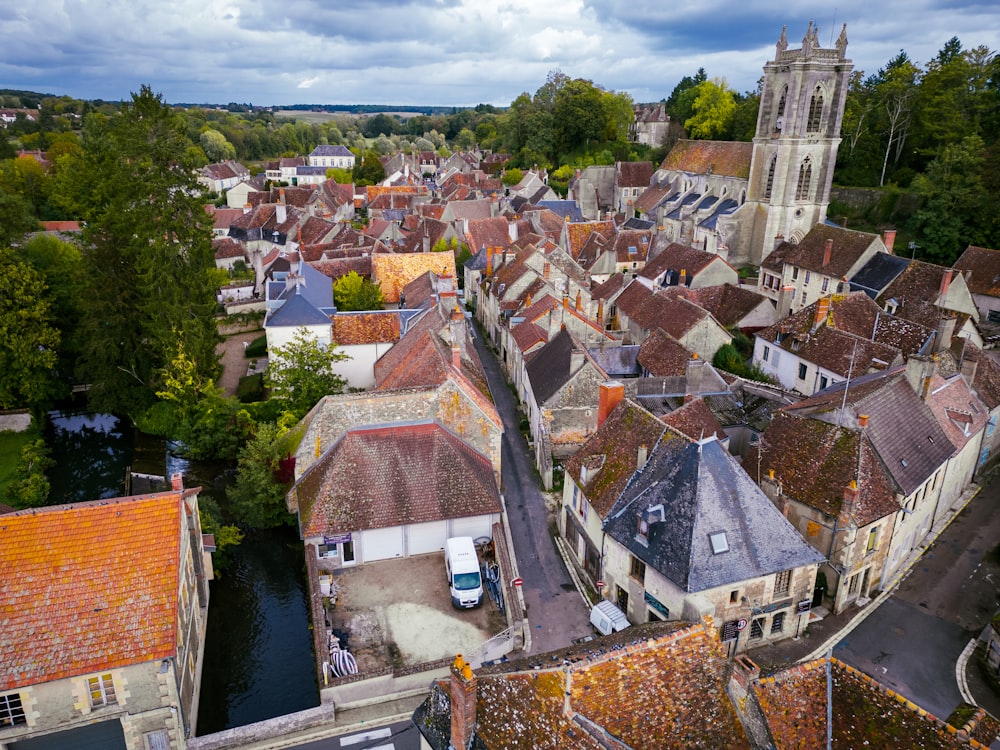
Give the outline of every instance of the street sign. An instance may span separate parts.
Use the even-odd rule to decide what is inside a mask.
[[[523,578],[518,577],[514,579],[511,582],[513,586],[518,587],[522,586],[523,582]]]
[[[604,587],[606,583],[602,580],[598,580],[596,583],[597,588],[600,589]]]
[[[737,631],[742,631],[746,628],[748,624],[748,620],[745,618],[741,618],[737,620],[736,627]]]

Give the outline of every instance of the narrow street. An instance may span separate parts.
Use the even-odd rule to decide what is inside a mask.
[[[979,636],[1000,604],[997,583],[1000,579],[1000,562],[995,551],[1000,540],[1000,515],[995,510],[1000,499],[1000,483],[991,481],[952,522],[917,562],[893,595],[836,646],[834,656],[858,668],[906,696],[936,716],[946,718],[962,700],[956,677],[956,664],[969,641]],[[999,709],[995,692],[980,685],[976,686],[972,696],[992,713]],[[970,662],[966,671],[970,673],[978,667]]]
[[[553,540],[554,520],[547,511],[538,476],[528,447],[518,428],[520,419],[517,404],[497,361],[476,329],[475,344],[483,363],[496,407],[504,424],[502,451],[502,492],[506,501],[515,551],[523,584],[522,588],[531,629],[531,654],[541,653],[569,645],[574,638],[590,634],[589,614],[566,569]]]

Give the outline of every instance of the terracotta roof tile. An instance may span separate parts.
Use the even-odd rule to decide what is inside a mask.
[[[179,636],[177,630],[182,498],[180,491],[148,495],[34,509],[4,515],[0,524],[0,561],[4,570],[0,588],[0,691],[175,655]]]
[[[706,404],[703,398],[694,398],[677,409],[661,417],[663,422],[677,431],[693,440],[700,440],[710,435],[714,434],[721,440],[727,439],[727,435],[718,420]]]
[[[661,329],[657,328],[640,345],[637,360],[653,377],[677,377],[686,375],[687,365],[693,353]]]
[[[753,143],[698,140],[679,140],[659,167],[663,170],[676,170],[705,175],[710,169],[712,174],[747,179],[749,175]]]
[[[333,316],[332,338],[335,343],[341,346],[397,342],[400,336],[400,326],[399,315],[396,311],[358,312],[338,313]]]
[[[785,263],[834,278],[845,277],[862,256],[875,243],[880,250],[883,246],[880,237],[874,234],[850,230],[824,224],[818,224],[797,244],[783,243]],[[824,266],[827,239],[832,241],[832,250],[828,261]]]
[[[971,293],[996,297],[1000,296],[1000,250],[984,248],[970,245],[966,249],[954,264],[955,269],[967,274],[966,282]]]
[[[399,254],[398,253],[372,255],[372,280],[380,283],[384,300],[388,303],[398,303],[400,290],[408,283],[428,271],[433,271],[440,275],[449,274],[454,277],[456,273],[454,254],[447,252],[436,252]]]

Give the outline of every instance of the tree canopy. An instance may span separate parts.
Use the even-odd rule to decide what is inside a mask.
[[[271,398],[282,402],[283,408],[297,419],[303,417],[323,396],[341,393],[345,384],[344,379],[334,372],[334,364],[349,358],[346,354],[336,351],[334,346],[327,347],[321,344],[304,329],[299,329],[294,333],[292,341],[284,346],[276,347],[269,351],[269,364],[266,375],[267,382],[271,392]]]
[[[342,312],[352,311],[381,310],[384,306],[384,302],[380,284],[372,282],[357,274],[354,270],[336,280],[333,284],[334,302],[338,310]]]

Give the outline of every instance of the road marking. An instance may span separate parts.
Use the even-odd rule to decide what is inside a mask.
[[[387,727],[380,729],[361,733],[341,738],[340,743],[341,747],[345,747],[373,740],[391,737],[392,733],[392,729]],[[381,748],[392,748],[391,744],[387,745],[382,745]],[[371,750],[377,750],[375,747]]]
[[[966,677],[966,668],[968,661],[975,649],[977,641],[976,639],[971,639],[960,656],[956,664],[956,679],[959,689],[964,701],[973,705],[978,705],[971,694]]]

